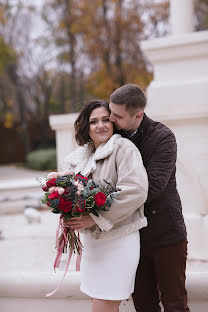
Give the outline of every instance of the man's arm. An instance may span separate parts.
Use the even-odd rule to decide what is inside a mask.
[[[159,141],[157,146],[153,153],[151,158],[148,163],[146,167],[149,183],[149,188],[148,195],[146,203],[148,203],[152,200],[156,198],[165,188],[170,179],[174,169],[175,169],[175,166],[177,154],[177,147],[176,140],[174,134],[170,132]]]

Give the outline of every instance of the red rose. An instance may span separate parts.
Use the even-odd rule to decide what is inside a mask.
[[[77,211],[78,212],[82,213],[83,212],[87,209],[84,207],[83,208],[78,206],[75,206],[75,207]]]
[[[50,199],[55,199],[60,197],[59,193],[56,191],[52,192],[48,197]]]
[[[63,200],[65,199],[61,197],[59,199],[59,204],[58,208],[62,211],[66,213],[70,212],[72,209],[72,202],[70,201]]]
[[[45,187],[42,187],[42,189],[45,193],[46,192],[49,190],[47,186],[43,186]]]
[[[75,177],[75,180],[83,180],[88,181],[88,178],[83,176],[79,174],[78,173]]]
[[[99,207],[103,206],[105,204],[106,200],[106,196],[103,192],[99,192],[94,195],[95,204]]]
[[[50,203],[51,205],[50,201],[47,201],[46,205],[50,207]]]
[[[56,186],[56,178],[54,178],[46,182],[46,186],[49,188],[55,186]]]

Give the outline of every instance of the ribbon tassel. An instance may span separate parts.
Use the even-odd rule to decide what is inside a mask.
[[[59,268],[61,257],[63,252],[66,247],[67,250],[67,246],[69,243],[69,254],[64,274],[58,285],[55,290],[45,295],[47,297],[49,297],[55,294],[59,289],[65,277],[68,270],[72,255],[72,254],[76,249],[78,253],[76,261],[76,271],[80,271],[80,265],[82,253],[82,247],[83,247],[80,240],[80,235],[76,236],[76,235],[73,229],[63,227],[62,223],[61,222],[61,218],[60,218],[58,227],[56,233],[56,242],[57,254],[54,263],[54,271],[56,271],[56,268]],[[59,233],[61,229],[61,234],[59,238]]]

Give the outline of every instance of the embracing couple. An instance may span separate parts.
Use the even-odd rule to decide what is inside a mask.
[[[175,137],[171,130],[159,122],[153,121],[144,113],[146,104],[146,96],[139,86],[132,84],[127,84],[117,89],[111,94],[109,103],[102,100],[92,100],[84,105],[75,123],[75,137],[79,147],[65,158],[68,168],[76,173],[80,172],[84,175],[91,178],[96,182],[107,180],[116,188],[119,196],[114,199],[110,210],[101,212],[98,217],[92,214],[83,216],[65,221],[64,225],[83,233],[83,254],[81,264],[81,290],[92,298],[92,312],[118,312],[121,301],[127,299],[132,295],[135,308],[137,312],[161,312],[160,301],[166,312],[188,312],[187,297],[185,286],[185,276],[187,252],[187,236],[182,211],[180,198],[177,190],[175,177],[177,150]]]

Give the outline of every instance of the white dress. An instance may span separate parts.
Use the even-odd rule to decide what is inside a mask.
[[[140,240],[139,231],[137,231],[121,237],[112,239],[95,239],[86,234],[82,235],[83,252],[80,269],[81,275],[81,291],[93,298],[109,300],[121,300],[128,299],[133,292],[136,272],[138,266],[140,254]]]

